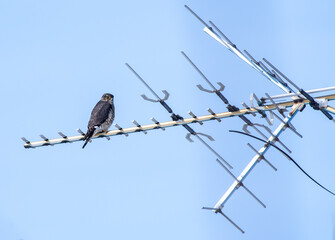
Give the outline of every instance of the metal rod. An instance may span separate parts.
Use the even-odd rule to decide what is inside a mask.
[[[241,104],[247,109],[251,109],[250,108],[246,103],[242,102]],[[251,116],[256,116],[256,114],[252,112],[249,112],[253,115]]]
[[[208,28],[210,28],[210,26],[205,22],[192,10],[186,5],[183,6],[190,11],[198,20]]]
[[[326,110],[331,113],[334,114],[335,114],[335,108],[331,107],[332,106],[327,106]]]
[[[223,91],[224,89],[224,85],[222,83],[218,82],[220,89],[218,90],[208,79],[200,70],[190,59],[183,51],[181,52],[183,55],[188,61],[196,70],[208,84],[212,87],[213,91],[209,91],[209,90],[203,88],[200,84],[198,85],[197,85],[200,90],[211,93],[214,92],[215,92],[220,99],[226,104],[229,104],[229,101],[224,97],[220,91]]]
[[[232,224],[240,231],[244,234],[245,232],[234,222],[226,215],[221,211],[218,212],[222,215]]]
[[[262,107],[263,106],[265,105],[258,99],[258,98],[255,93],[252,93],[250,97],[250,101],[251,107],[254,107],[253,100],[254,99],[256,100],[258,105]],[[266,119],[265,120],[269,123],[267,124],[272,125],[272,123],[268,118],[266,114],[263,110],[259,109],[258,111],[259,115],[260,113],[262,117]]]
[[[259,65],[261,64],[258,64],[253,61],[248,59],[246,55],[241,52],[233,43],[233,45],[229,44],[230,40],[225,40],[220,37],[214,32],[210,29],[206,27],[205,26],[204,31],[221,44],[227,48],[245,62],[263,75],[269,80],[279,87],[287,93],[291,92],[293,91],[280,82],[275,78],[271,72],[264,71],[264,68]],[[223,38],[227,39],[227,36]]]
[[[242,172],[237,179],[239,180],[234,182],[216,204],[213,208],[220,208],[220,210],[223,206],[228,200],[236,190],[236,187],[239,183],[239,181],[244,181],[244,180],[256,165],[258,163],[259,155],[257,154],[249,163]],[[281,123],[274,132],[273,135],[275,136],[270,136],[268,140],[271,144],[274,140],[276,136],[277,137],[281,134],[287,123],[289,123],[298,112],[303,103],[298,103],[300,104],[295,104],[292,108],[291,112],[288,115],[284,120],[284,123]],[[267,152],[271,145],[270,144],[266,144],[257,152],[263,155]]]
[[[266,205],[261,201],[247,188],[242,184],[241,186],[255,199],[257,200],[255,201],[258,201],[265,209],[266,207]]]
[[[217,162],[227,171],[230,176],[236,180],[237,180],[236,176],[225,166],[224,165],[219,159],[216,159]]]
[[[153,122],[159,126],[160,126],[160,124],[153,116],[151,119]],[[161,127],[160,130],[161,128],[164,132],[165,130],[165,128]]]
[[[85,136],[85,133],[80,129],[76,129],[78,133],[82,135],[83,136]]]
[[[322,92],[335,90],[335,85],[334,87],[322,88],[311,90],[307,90],[306,92],[310,94]],[[294,93],[290,93],[288,94],[283,94],[279,95],[271,96],[272,99],[277,99],[291,97],[296,95]],[[263,99],[267,100],[269,99],[265,98]],[[299,94],[300,97],[303,95]]]
[[[270,135],[274,137],[274,141],[273,139],[274,142],[277,141],[290,153],[293,152],[285,146],[282,142],[283,141],[280,141],[278,137],[276,137],[268,127],[264,125],[258,124],[257,125],[264,128]],[[285,130],[285,127],[282,129]]]
[[[44,141],[48,141],[50,140],[43,135],[41,133],[40,136]]]
[[[229,44],[235,48],[236,48],[236,45],[231,42],[228,37],[224,34],[223,33],[212,21],[209,21],[209,23],[213,26],[216,31],[218,31],[218,32]]]
[[[213,115],[215,115],[215,113],[210,109],[212,108],[207,108],[207,111]]]
[[[229,104],[228,100],[220,93],[217,90],[212,84],[205,76],[196,66],[184,52],[181,53],[184,55],[184,56],[189,62],[198,72],[212,88],[217,94],[224,102],[225,104]],[[239,116],[241,119],[249,125],[252,126],[252,124],[250,120],[244,116]],[[256,62],[254,63],[257,63],[247,51],[245,49],[246,54]],[[266,140],[266,136],[259,131],[254,127],[258,133],[259,132]],[[228,110],[231,111],[232,106],[228,106]],[[208,110],[209,112],[213,114],[214,114],[209,108]],[[215,28],[217,27],[215,25],[211,23]],[[237,112],[239,109],[235,107]],[[223,32],[222,35],[224,35]]]
[[[212,137],[210,135],[199,132],[198,132],[195,134],[203,136],[207,138],[211,141],[215,141],[216,140]]]
[[[235,180],[239,182],[239,185],[235,187],[239,188],[237,187],[241,186],[253,197],[265,208],[266,206],[251,192],[242,182],[238,180],[236,176],[231,173],[232,172],[228,170],[230,169],[227,169],[219,159],[216,159],[216,160],[229,174],[229,175],[233,177],[234,179]]]
[[[200,70],[190,59],[182,50],[181,52],[182,54],[194,68],[202,77],[212,88],[215,92],[217,90],[207,78]]]
[[[164,128],[171,127],[199,122],[203,122],[218,119],[228,118],[236,116],[248,114],[253,113],[257,113],[261,110],[264,111],[268,111],[276,109],[274,105],[264,105],[261,107],[252,107],[244,109],[234,112],[225,112],[217,113],[214,115],[211,114],[209,115],[198,116],[197,119],[193,118],[186,118],[181,120],[175,121],[171,121],[161,122],[159,127],[155,124],[141,125],[142,129],[147,130],[154,130],[158,128]],[[99,137],[110,136],[114,136],[122,134],[126,135],[130,133],[134,133],[140,129],[137,127],[131,127],[115,130],[111,130],[106,133],[98,134],[91,139],[94,139]],[[26,148],[31,148],[45,146],[45,140],[41,141],[31,141],[30,144],[25,143],[24,146]],[[68,136],[68,141],[71,142],[82,141],[85,134],[79,129],[77,129],[80,135],[74,136]],[[65,143],[63,138],[56,138],[54,139],[49,139],[48,144],[52,145]],[[278,103],[279,106],[290,107],[294,105],[295,101],[290,101],[285,102],[281,103]],[[335,93],[330,95],[320,96],[316,98],[323,98],[327,100],[335,100]],[[301,103],[305,104],[309,103],[309,99],[303,99]],[[282,123],[285,124],[285,122]]]
[[[211,116],[215,116],[216,114],[210,109],[212,108],[207,108],[207,111],[213,115]],[[221,122],[221,120],[217,118],[215,119],[219,122]]]
[[[161,100],[161,99],[151,87],[147,84],[135,70],[127,63],[124,64],[135,74],[135,75],[151,92],[157,99],[157,100]]]
[[[245,54],[256,64],[259,65],[260,63],[253,58],[251,54],[249,54],[247,50],[244,50]]]
[[[273,70],[272,71],[272,72],[277,80],[283,84],[284,86],[288,87],[287,84],[288,83],[285,83],[279,75]]]
[[[196,139],[197,137],[200,142],[201,142],[213,153],[223,162],[231,169],[233,169],[233,167],[226,161],[212,148],[199,136],[197,135],[195,135]]]
[[[142,131],[145,135],[146,134],[148,133],[146,131],[142,129],[142,127],[136,120],[132,120],[133,124],[137,126],[140,130],[138,131]]]
[[[26,144],[30,144],[30,140],[29,142],[25,137],[21,137],[21,138]]]
[[[271,167],[276,171],[277,171],[277,168],[273,165],[262,155],[249,143],[247,145],[257,154],[259,155],[262,160],[263,160]]]
[[[121,127],[117,124],[115,123],[114,126],[121,132],[119,133],[124,133],[124,135],[127,137],[128,137],[128,135],[126,132],[125,134],[122,127]]]
[[[272,74],[270,70],[260,61],[259,63],[261,67],[262,69],[263,67],[263,71],[267,72],[268,74]]]
[[[303,136],[299,133],[298,133],[291,123],[289,123],[288,128],[301,138],[303,138]],[[277,119],[283,123],[284,123],[283,119],[280,118],[277,114],[272,111],[270,111]]]
[[[59,135],[65,139],[68,137],[61,132],[58,132]]]
[[[222,215],[232,224],[240,231],[244,234],[245,232],[236,224],[229,218],[224,214],[223,215],[222,209],[219,209],[207,207],[202,207],[202,209],[209,210],[210,210],[217,214],[218,213],[220,213]]]
[[[187,113],[193,117],[193,118],[197,119],[197,116],[191,111],[190,111]],[[203,125],[203,122],[197,122],[201,125]]]
[[[160,101],[161,103],[166,109],[169,113],[173,113],[172,114],[171,116],[173,120],[183,120],[183,118],[178,115],[174,114],[171,108],[169,107],[165,107],[168,105],[163,101],[165,100],[160,99],[158,96],[143,79],[126,63],[126,64],[129,68],[147,87]],[[216,152],[199,136],[196,133],[191,127],[186,124],[182,124],[182,125],[190,134],[194,135],[209,149],[218,157],[230,167],[228,168],[232,168],[232,166],[227,162]],[[146,134],[147,133],[143,128],[143,127],[133,120],[133,123],[142,131]],[[222,120],[218,119],[216,120],[220,121]]]
[[[207,78],[200,70],[190,59],[183,51],[181,52],[183,55],[189,62],[197,71],[203,78],[212,88],[217,94],[220,98],[221,99],[222,99],[225,104],[229,104],[229,101],[219,92],[218,91]],[[250,120],[244,116],[239,116],[243,121],[247,123],[247,124],[252,126],[252,124]],[[227,107],[229,111],[236,111],[240,110],[238,108],[234,106],[228,105],[228,107]],[[214,115],[216,114],[209,108],[208,107],[208,111]],[[216,27],[215,25],[211,23],[212,25]],[[222,87],[222,88],[223,89],[225,87]],[[222,84],[220,85],[224,86]],[[263,136],[266,138],[264,135]]]
[[[237,54],[238,53],[234,52],[238,50],[234,48],[230,45],[215,32],[213,30],[211,27],[206,27],[202,30],[205,32],[210,36],[213,38],[229,50],[236,54],[237,56]]]
[[[265,93],[265,94],[269,100],[270,100],[272,104],[276,106],[277,111],[284,117],[285,117],[285,116],[281,110],[281,108],[280,110],[278,106],[274,101],[271,97],[270,97],[268,93]]]
[[[267,60],[264,58],[262,59],[277,72],[284,78],[299,91],[300,91],[300,88],[288,78],[274,66]]]
[[[254,124],[252,125],[250,125],[253,129],[257,131],[264,139],[267,139],[266,135],[261,132],[258,128],[256,128]]]

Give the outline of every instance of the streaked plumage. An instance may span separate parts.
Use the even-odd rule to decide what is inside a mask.
[[[83,140],[85,141],[85,142],[82,148],[84,148],[86,145],[95,134],[102,132],[106,132],[111,125],[113,121],[115,116],[114,102],[114,96],[111,94],[107,93],[103,95],[101,99],[96,105],[93,109],[91,115],[88,125],[88,129]]]

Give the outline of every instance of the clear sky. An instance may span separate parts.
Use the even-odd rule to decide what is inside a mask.
[[[226,86],[224,94],[232,103],[242,108],[240,102],[248,102],[252,91],[259,96],[281,94],[282,91],[203,32],[201,23],[183,7],[186,3],[205,20],[212,20],[241,50],[246,49],[258,59],[265,57],[273,63],[297,84],[307,90],[335,86],[333,70],[335,53],[335,5],[334,1],[198,1],[165,0],[161,1],[81,1],[77,0],[37,1],[0,0],[0,62],[2,126],[0,172],[0,239],[21,240],[163,239],[335,239],[335,198],[314,184],[283,156],[274,150],[268,151],[267,158],[279,169],[276,173],[264,163],[259,163],[244,183],[268,206],[263,208],[242,189],[238,190],[224,207],[224,212],[247,232],[243,235],[221,216],[201,209],[204,205],[212,208],[233,182],[231,178],[215,161],[216,157],[198,142],[190,143],[185,139],[186,131],[180,127],[151,131],[146,135],[139,133],[128,136],[113,136],[111,140],[97,139],[81,150],[82,142],[32,149],[23,149],[22,135],[31,141],[39,140],[39,133],[53,139],[59,130],[69,136],[77,134],[75,129],[80,128],[85,132],[91,110],[104,92],[115,94],[116,115],[115,122],[124,127],[131,127],[133,118],[141,124],[148,124],[153,116],[159,121],[169,121],[169,115],[160,105],[144,101],[139,94],[151,94],[123,64],[127,61],[160,95],[164,88],[171,94],[168,104],[179,114],[187,118],[189,109],[197,115],[206,115],[208,106],[216,112],[226,111],[224,104],[214,95],[198,91],[196,84],[207,85],[183,57],[179,51],[184,51],[213,83],[220,81]],[[321,114],[308,107],[294,119],[293,124],[305,138],[301,139],[288,130],[280,137],[292,151],[291,155],[306,171],[331,190],[335,191],[334,133],[335,125]],[[260,143],[239,135],[228,133],[229,129],[241,130],[243,122],[237,118],[191,125],[197,131],[209,134],[217,140],[210,145],[234,166],[233,172],[238,176],[255,154],[245,145],[249,142],[257,148],[261,147]],[[251,119],[255,122],[266,123],[258,116]]]

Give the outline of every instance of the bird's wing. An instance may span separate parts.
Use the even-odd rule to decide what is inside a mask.
[[[96,126],[100,126],[101,124],[105,122],[108,117],[110,111],[112,107],[108,102],[103,101],[99,101],[93,109],[91,115],[88,125],[88,128]]]

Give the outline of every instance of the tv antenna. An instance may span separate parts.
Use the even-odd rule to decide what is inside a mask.
[[[191,116],[186,118],[174,112],[167,102],[170,95],[166,90],[162,90],[164,97],[161,98],[139,74],[126,62],[128,68],[143,84],[155,98],[151,98],[144,94],[141,95],[144,100],[156,103],[160,103],[165,110],[170,114],[171,120],[167,121],[159,121],[154,117],[150,118],[153,123],[142,125],[135,120],[131,120],[135,126],[124,128],[115,122],[114,126],[116,129],[93,136],[91,140],[99,138],[105,138],[109,141],[111,136],[122,135],[128,137],[132,133],[142,132],[147,135],[148,131],[159,129],[164,130],[167,128],[181,126],[187,131],[186,138],[188,141],[193,142],[192,137],[200,142],[215,155],[215,159],[224,170],[233,178],[233,182],[229,188],[213,207],[204,207],[203,209],[210,210],[223,216],[234,226],[243,233],[245,232],[223,212],[223,207],[234,193],[241,187],[249,193],[261,206],[266,207],[264,203],[252,192],[245,186],[244,181],[254,168],[261,161],[265,161],[275,172],[278,169],[264,156],[271,146],[281,150],[281,147],[290,153],[291,151],[279,138],[285,129],[289,129],[299,137],[303,137],[292,124],[292,120],[298,113],[303,111],[306,105],[310,105],[313,109],[319,111],[328,119],[334,122],[333,114],[335,114],[335,108],[328,105],[328,102],[335,99],[335,94],[323,94],[326,92],[335,90],[335,86],[321,89],[305,90],[300,87],[283,74],[282,72],[265,58],[258,62],[247,50],[240,51],[234,43],[211,21],[207,23],[200,18],[192,9],[185,5],[186,9],[200,21],[204,26],[203,30],[207,34],[282,90],[285,94],[271,96],[265,92],[265,97],[259,98],[253,93],[250,98],[250,105],[242,103],[243,108],[238,107],[229,102],[223,94],[225,87],[223,83],[218,82],[216,87],[184,52],[180,52],[190,64],[201,76],[211,89],[208,89],[200,84],[196,85],[200,90],[212,94],[216,94],[223,103],[228,111],[216,113],[209,107],[207,110],[209,114],[201,116],[197,116],[191,110],[187,113]],[[198,123],[202,126],[205,122],[215,120],[219,122],[224,118],[237,117],[241,119],[243,123],[242,129],[246,135],[250,135],[250,130],[254,130],[265,144],[258,150],[249,143],[247,144],[256,154],[239,175],[235,176],[231,171],[233,167],[215,150],[204,139],[215,141],[210,135],[196,131],[192,124]],[[61,132],[57,132],[60,137],[51,139],[40,133],[41,140],[37,141],[30,141],[23,137],[24,145],[25,148],[36,148],[80,141],[84,139],[84,132],[78,128],[77,131],[80,135],[69,136]],[[267,125],[254,122],[249,119],[248,116],[259,116],[266,120]],[[279,120],[279,124],[273,132],[269,126],[274,125],[274,119]],[[321,185],[312,179],[314,181],[326,190],[330,192]],[[287,158],[288,154],[283,152]],[[313,97],[314,93],[318,96]]]
[[[271,63],[267,59],[263,58],[264,63],[261,61],[257,61],[247,50],[240,51],[234,43],[210,20],[208,24],[204,21],[191,9],[185,4],[185,8],[201,22],[204,26],[204,32],[206,33],[234,54],[277,86],[283,90],[286,94],[271,97],[267,93],[265,98],[260,100],[254,95],[251,96],[251,106],[253,106],[253,99],[255,99],[260,107],[270,102],[275,106],[275,110],[282,116],[277,115],[274,110],[270,110],[270,116],[274,116],[280,120],[280,124],[272,133],[268,127],[263,125],[270,135],[266,140],[262,148],[258,151],[248,143],[248,146],[257,153],[225,193],[218,201],[213,208],[206,208],[211,210],[216,213],[221,213],[224,206],[228,200],[239,187],[242,182],[243,182],[260,160],[264,159],[264,155],[271,146],[275,146],[274,143],[279,142],[284,148],[290,152],[287,148],[279,139],[280,135],[287,127],[300,137],[302,137],[291,124],[292,119],[305,108],[306,104],[308,104],[315,110],[320,111],[330,120],[335,122],[334,117],[330,114],[335,114],[334,108],[328,105],[329,98],[321,97],[312,97],[311,93],[316,93],[333,90],[335,89],[334,87],[319,89],[308,91],[304,90],[288,78]],[[287,115],[283,112],[287,109],[276,100],[290,97],[294,104]],[[224,215],[233,225],[243,233],[244,231]],[[266,114],[260,109],[260,114],[266,118]],[[248,106],[244,104],[243,105],[248,108]],[[272,120],[269,125],[272,125]],[[244,127],[245,132],[248,132]],[[323,186],[316,182],[318,184],[324,188]]]

